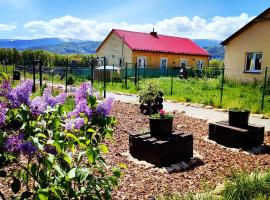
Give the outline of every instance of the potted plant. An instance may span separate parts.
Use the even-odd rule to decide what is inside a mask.
[[[248,126],[249,117],[250,113],[249,109],[243,108],[230,108],[229,111],[229,125],[241,128],[247,128]]]
[[[149,119],[150,129],[150,133],[152,137],[161,138],[165,138],[169,137],[172,133],[172,129],[173,121],[174,116],[172,114],[168,114],[162,109],[156,114],[150,116]]]
[[[141,112],[147,114],[152,114],[159,113],[157,112],[163,108],[162,102],[163,104],[163,91],[157,87],[159,86],[154,82],[150,82],[149,84],[139,92],[139,99]],[[144,112],[145,111],[147,112]]]

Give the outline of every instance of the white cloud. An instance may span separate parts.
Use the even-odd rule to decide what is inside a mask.
[[[32,32],[35,37],[55,37],[88,40],[102,40],[110,31],[113,28],[146,32],[150,32],[153,27],[161,34],[183,37],[211,39],[223,40],[254,18],[243,12],[240,16],[226,17],[216,16],[208,20],[197,16],[192,18],[186,17],[175,17],[159,21],[153,24],[129,24],[125,22],[118,23],[110,22],[99,22],[95,20],[82,19],[71,16],[65,16],[60,18],[56,18],[48,21],[32,21],[25,24],[24,27]]]
[[[17,27],[17,25],[15,24],[0,24],[0,32],[5,32],[3,31],[8,32],[10,32],[16,29]]]

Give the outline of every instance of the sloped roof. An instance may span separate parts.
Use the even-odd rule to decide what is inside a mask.
[[[159,35],[158,33],[157,37],[154,36],[149,33],[136,32],[116,29],[112,29],[111,33],[110,33],[97,50],[98,51],[99,49],[110,35],[114,33],[122,39],[123,39],[125,43],[131,50],[144,51],[158,52],[165,53],[170,53],[185,54],[198,55],[209,56],[208,52],[202,48],[200,47],[191,40],[187,38],[183,38],[171,36]]]
[[[234,33],[229,37],[222,42],[221,41],[221,45],[225,45],[229,43],[230,41],[241,33],[243,32],[251,26],[262,19],[262,18],[266,17],[264,16],[270,13],[270,7],[264,11],[259,15],[244,26]]]

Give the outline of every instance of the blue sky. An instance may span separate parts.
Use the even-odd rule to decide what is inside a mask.
[[[54,37],[95,40],[102,40],[112,28],[117,28],[149,32],[154,27],[159,33],[193,38],[203,38],[223,40],[246,23],[270,6],[269,0],[204,0],[117,0],[101,0],[97,1],[85,0],[0,0],[0,38],[31,38]]]

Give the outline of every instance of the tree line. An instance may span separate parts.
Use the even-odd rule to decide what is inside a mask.
[[[11,65],[15,64],[16,65],[24,65],[22,66],[32,65],[33,61],[36,60],[41,60],[43,64],[43,66],[51,67],[58,66],[64,66],[71,65],[83,67],[88,67],[89,65],[89,61],[93,55],[77,54],[62,55],[42,50],[33,50],[29,49],[20,51],[14,48],[0,48],[0,64]]]

